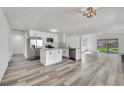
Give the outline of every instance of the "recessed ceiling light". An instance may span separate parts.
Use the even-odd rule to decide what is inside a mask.
[[[51,32],[58,32],[58,29],[50,29]]]

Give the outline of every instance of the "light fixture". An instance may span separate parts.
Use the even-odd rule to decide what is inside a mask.
[[[58,32],[58,29],[50,29],[51,32]]]
[[[83,16],[85,16],[89,18],[90,17],[92,17],[96,15],[96,11],[93,7],[90,7],[86,8],[83,12]]]

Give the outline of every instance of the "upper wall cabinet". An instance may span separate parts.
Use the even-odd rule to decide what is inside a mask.
[[[57,34],[53,34],[54,42],[54,43],[58,43],[59,42],[58,39],[58,35]]]
[[[39,31],[37,31],[36,34],[37,37],[43,37],[43,33]]]
[[[45,32],[43,32],[32,30],[29,31],[29,36],[33,36],[34,38],[34,36],[39,37],[43,37],[44,33]]]
[[[32,36],[36,36],[36,32],[31,30],[30,29],[29,34],[30,38]]]

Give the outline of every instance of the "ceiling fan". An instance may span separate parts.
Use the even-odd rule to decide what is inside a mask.
[[[96,15],[97,13],[96,9],[97,11],[98,9],[98,7],[85,7],[83,8],[76,8],[72,13],[77,15],[82,16],[89,18],[90,18]]]

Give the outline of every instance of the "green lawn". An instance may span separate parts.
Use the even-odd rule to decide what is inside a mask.
[[[107,52],[107,48],[97,48],[98,51],[103,52]]]
[[[109,48],[109,52],[118,53],[118,48]]]
[[[114,53],[118,53],[118,48],[109,48],[109,52]],[[103,52],[108,52],[107,49],[108,48],[97,48],[98,51]]]

